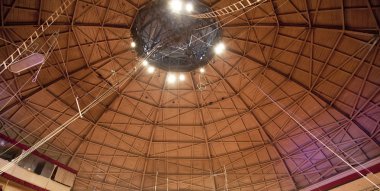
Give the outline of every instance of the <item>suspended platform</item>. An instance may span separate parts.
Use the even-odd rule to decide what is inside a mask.
[[[43,54],[38,53],[34,53],[24,58],[17,61],[10,65],[8,69],[12,72],[15,73],[20,73],[35,66],[43,64],[45,60],[45,55]]]

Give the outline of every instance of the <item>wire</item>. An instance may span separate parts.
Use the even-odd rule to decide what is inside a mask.
[[[43,33],[49,28],[72,3],[75,0],[65,0],[56,11],[47,18],[45,22],[36,29],[20,46],[16,48],[16,50],[7,57],[0,65],[0,74],[1,74],[11,65],[22,56]]]
[[[16,91],[9,99],[0,109],[1,112],[8,104],[9,104],[11,100],[17,96],[17,94],[19,94],[23,87],[24,88],[28,83],[28,82],[32,80],[33,79],[33,75],[31,75],[31,77]],[[7,88],[11,89],[12,90],[8,83],[6,83],[5,79],[4,82]],[[6,91],[6,88],[4,88],[3,91],[0,92],[0,94],[1,94]]]
[[[33,133],[37,132],[39,130],[43,127],[50,122],[56,122],[53,120],[48,118],[46,122],[42,124],[34,130],[30,132],[28,132],[26,136],[25,136],[21,139],[17,141],[17,142],[2,153],[0,155],[2,155],[7,152],[11,149],[15,147],[15,146],[28,138],[28,137],[33,135]],[[17,122],[21,123],[33,117],[35,117],[35,115],[30,115],[32,116],[26,117],[20,121]],[[13,126],[8,123],[10,122],[4,122],[9,126],[8,128],[13,128]],[[62,113],[58,113],[58,114],[52,117],[53,118],[59,117],[57,116],[64,114]],[[81,97],[83,97],[91,93],[91,91],[87,92]],[[65,108],[68,109],[72,109],[69,107]],[[4,127],[3,129],[8,129],[6,128],[8,127]],[[1,115],[0,118],[1,119],[2,119]],[[100,94],[96,95],[99,96]],[[29,107],[28,105],[25,106]],[[66,95],[69,96],[71,95]],[[47,118],[46,116],[45,118]]]
[[[56,43],[57,45],[59,50],[59,54],[62,60],[63,66],[64,64],[64,68],[65,70],[63,72],[65,77],[66,77],[68,82],[73,95],[75,99],[78,97],[71,83],[69,74],[68,72],[66,63],[63,57],[63,55],[60,47],[58,42]]]
[[[204,37],[214,32],[220,28],[221,28],[227,24],[228,24],[233,21],[239,18],[244,14],[250,11],[256,7],[251,7],[251,8],[238,15],[234,18],[221,25],[214,29],[202,36],[195,39],[194,41],[198,41]],[[288,2],[290,0],[287,0],[283,2],[275,9],[266,16],[260,19],[259,20],[258,22],[253,25],[249,26],[252,27],[253,27],[260,23],[265,19],[271,14],[275,13],[275,10],[280,8]],[[167,56],[172,54],[178,51],[179,51],[178,47],[177,49],[173,51],[168,54],[167,55]],[[157,61],[156,59],[155,61]]]
[[[10,102],[13,98],[17,96],[17,95],[22,89],[29,81],[30,80],[32,80],[32,82],[35,82],[38,75],[43,65],[42,63],[41,65],[37,71],[35,73],[33,78],[33,75],[24,83],[10,99],[0,108],[0,111],[2,111]],[[53,33],[48,39],[48,40],[43,43],[37,52],[42,50],[45,45],[49,43],[47,42],[52,38],[54,38],[55,33]],[[50,54],[46,55],[45,54],[44,62],[46,61]],[[5,90],[6,92],[6,88],[4,88],[0,93],[1,95]],[[11,89],[8,84],[7,84],[5,80],[4,81],[5,83],[8,88]],[[32,53],[34,53],[33,51],[27,50],[28,51]],[[54,51],[50,48],[49,46],[49,50]],[[4,39],[0,39],[5,41],[7,41]],[[12,45],[14,45],[13,43]]]
[[[1,174],[10,169],[11,167],[19,162],[31,153],[37,149],[53,137],[59,133],[80,117],[80,113],[78,112],[64,123],[60,126],[51,132],[46,136],[40,140],[27,150],[23,152],[17,157],[10,162],[0,168],[0,173]],[[91,109],[109,96],[114,92],[115,88],[116,87],[120,87],[129,80],[132,76],[137,70],[138,69],[134,70],[131,70],[121,82],[112,86],[103,93],[98,97],[93,100],[90,104],[83,108],[82,112],[83,114],[87,112]],[[157,48],[155,49],[154,49],[147,55],[145,59],[146,59],[155,52]],[[138,67],[142,67],[141,60],[138,64]]]
[[[267,94],[258,86],[256,87],[277,106],[301,127],[315,139],[317,140],[325,147],[334,154],[345,163],[370,182],[376,187],[380,189],[380,187],[378,186],[350,164],[341,157],[336,153],[321,140],[311,132],[303,125],[297,120],[297,118],[291,115],[278,103],[274,100]],[[59,128],[58,128],[51,133],[47,136],[37,143],[32,147],[34,150],[30,151],[32,149],[28,149],[25,153],[26,156],[43,144],[51,138],[61,131],[70,124],[77,119],[78,114],[77,114],[67,121]],[[83,112],[84,113],[91,109],[93,106],[101,102],[104,98],[109,96],[110,94],[114,92],[111,92],[112,88],[110,88],[98,98],[96,99],[87,106]],[[222,25],[221,27],[231,22],[236,19],[247,11],[244,12],[244,13]],[[132,76],[127,76],[120,85],[121,85],[127,81]],[[21,160],[18,156],[14,163],[16,163]],[[1,172],[1,173],[4,172],[2,167]],[[211,33],[209,33],[203,36],[203,37],[209,34]],[[250,10],[254,8],[254,7],[250,9]],[[336,148],[340,149],[339,147]],[[24,155],[24,153],[21,154]],[[67,68],[66,71],[67,73]]]
[[[198,14],[194,15],[187,15],[189,16],[197,18],[213,18],[222,16],[236,12],[248,7],[253,6],[254,6],[254,8],[259,6],[263,3],[267,1],[265,0],[255,0],[255,2],[250,2],[250,0],[242,0],[240,1],[235,3],[227,6],[223,8],[218,9],[218,10],[205,13]],[[244,2],[248,3],[246,4],[248,5],[244,5]]]
[[[293,116],[287,111],[277,102],[269,95],[262,90],[255,82],[251,81],[251,83],[253,83],[263,95],[264,95],[274,104],[286,114],[294,121],[304,130],[311,136],[315,139],[337,157],[348,166],[351,168],[360,175],[377,188],[380,189],[380,187],[375,183],[358,170],[354,167],[348,162],[344,159],[332,149],[325,143],[316,136],[310,131],[301,123],[297,119],[297,118]],[[241,74],[244,75],[246,74]]]
[[[346,164],[357,172],[363,177],[371,183],[375,185],[376,187],[380,189],[380,187],[378,186],[373,182],[365,176],[359,171],[346,161],[339,155],[333,151],[333,150],[320,140],[313,134],[309,131],[308,131],[312,136],[312,137],[316,139],[320,142],[324,144],[323,145]],[[245,11],[236,17],[232,19],[220,26],[220,27],[224,26],[229,23],[238,18],[242,15],[256,7],[253,7],[246,11]],[[267,17],[267,16],[259,20],[258,22],[251,26],[252,27],[253,27],[258,24]],[[288,1],[285,1],[279,6],[276,8],[278,9],[284,5],[285,3],[289,1],[290,0],[286,0]],[[200,39],[214,31],[219,28],[216,28],[205,35],[199,38]],[[287,115],[292,116],[287,112],[280,106],[279,106]],[[297,120],[297,124],[302,125]],[[359,163],[354,159],[358,164],[362,166],[360,163]],[[261,92],[262,90],[262,89],[257,86],[258,87]],[[274,10],[270,13],[270,14],[274,13]],[[295,118],[291,117],[294,120],[296,120]],[[270,98],[272,102],[273,101],[270,97],[267,98]],[[266,94],[265,94],[263,95],[270,96]],[[307,130],[307,129],[302,126],[303,128]],[[278,105],[277,103],[274,104]],[[196,40],[198,40],[197,38]],[[265,93],[264,91],[263,93]]]
[[[215,25],[219,23],[221,23],[221,21],[223,21],[233,16],[234,15],[228,15],[230,16],[220,19],[213,23],[196,29],[194,30],[202,30],[204,28],[211,27],[209,26]],[[256,6],[249,9],[249,11],[250,11],[255,8],[266,2],[266,0],[263,1],[259,4]],[[237,16],[239,17],[242,15]],[[271,12],[270,14],[272,14]]]

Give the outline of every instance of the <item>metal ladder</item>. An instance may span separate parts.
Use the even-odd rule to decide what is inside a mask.
[[[55,21],[59,18],[61,14],[63,14],[66,9],[71,5],[71,3],[75,1],[76,0],[65,0],[62,4],[53,14],[49,16],[45,22],[36,29],[19,47],[0,64],[0,74],[2,74],[7,68],[21,57],[33,44]]]
[[[196,18],[210,18],[222,16],[238,11],[251,6],[258,6],[267,1],[265,0],[242,0],[240,1],[223,8],[211,12],[194,15],[189,15]]]

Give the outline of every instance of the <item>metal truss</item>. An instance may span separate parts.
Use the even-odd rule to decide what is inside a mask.
[[[380,128],[378,114],[379,82],[373,77],[379,74],[378,53],[379,18],[375,14],[379,7],[366,0],[354,6],[344,5],[344,1],[332,1],[322,7],[321,0],[312,5],[306,1],[288,1],[279,8],[284,1],[270,0],[255,9],[240,16],[237,20],[224,26],[223,40],[229,50],[207,67],[205,76],[208,86],[203,92],[197,89],[198,73],[187,74],[187,82],[180,86],[171,87],[166,84],[164,71],[151,76],[141,70],[126,84],[51,140],[38,150],[80,171],[73,190],[93,189],[140,190],[153,190],[156,185],[158,190],[225,190],[224,178],[209,175],[223,173],[224,165],[228,174],[228,190],[297,190],[349,169],[304,131],[257,89],[257,85],[295,116],[313,133],[326,142],[341,156],[353,165],[372,159],[380,154],[379,145]],[[59,47],[54,50],[51,58],[41,71],[42,78],[18,91],[25,79],[34,75],[34,69],[18,75],[5,72],[0,75],[0,105],[16,95],[0,113],[4,125],[0,132],[31,146],[48,131],[59,127],[63,122],[77,113],[75,100],[72,96],[62,65],[66,63],[71,83],[83,103],[87,103],[114,84],[135,65],[134,53],[129,47],[130,37],[129,30],[136,12],[144,3],[137,1],[122,0],[108,1],[76,0],[72,10],[63,11],[61,15],[66,21],[57,20],[49,26],[51,30],[60,29]],[[47,6],[58,7],[57,2],[39,1],[39,7],[30,7],[16,3],[6,4],[2,2],[1,37],[8,40],[0,45],[4,58],[11,54],[15,44],[20,44],[29,38],[23,29],[31,29],[44,23],[44,15],[50,12],[41,3]],[[365,27],[356,25],[357,21],[351,20],[353,12],[367,12],[371,24]],[[20,12],[35,14],[39,18],[33,22],[13,19],[13,13]],[[331,13],[338,15],[341,19],[340,23],[333,23],[323,18]],[[224,1],[217,1],[210,5],[215,10],[223,9],[229,4]],[[60,52],[65,56],[63,61],[59,56]]]

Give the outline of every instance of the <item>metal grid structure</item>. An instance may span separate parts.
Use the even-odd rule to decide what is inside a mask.
[[[350,168],[304,131],[300,126],[259,91],[259,87],[314,134],[354,167],[379,156],[380,126],[380,67],[379,54],[380,2],[375,0],[314,0],[270,0],[247,12],[238,12],[219,18],[227,51],[214,59],[215,63],[205,68],[204,78],[207,87],[201,92],[196,88],[200,81],[198,72],[186,73],[186,81],[176,84],[166,84],[166,72],[158,71],[152,76],[143,69],[138,69],[130,80],[48,142],[37,150],[79,171],[73,190],[176,190],[225,190],[228,180],[228,190],[299,190]],[[0,115],[2,123],[11,125],[1,126],[1,133],[31,146],[78,112],[76,98],[71,94],[74,89],[81,105],[87,105],[102,92],[114,85],[136,66],[136,55],[129,45],[131,40],[129,29],[138,9],[149,2],[136,0],[75,0],[47,31],[42,39],[59,30],[59,44],[41,70],[35,83],[29,81],[37,71],[33,69],[18,75],[6,71],[0,75]],[[61,5],[61,0],[3,0],[1,4],[1,45],[0,58],[4,61],[15,49],[15,44],[20,44]],[[230,5],[229,0],[210,1],[201,2],[216,10]]]
[[[131,32],[134,42],[139,45],[135,49],[139,57],[144,57],[150,53],[154,47],[158,49],[148,58],[149,63],[157,67],[167,71],[190,72],[207,64],[214,56],[212,47],[220,40],[221,30],[216,19],[212,18],[200,19],[193,18],[186,15],[180,15],[168,10],[168,1],[162,0],[157,0],[145,5],[138,13],[135,18],[131,28]],[[201,4],[196,4],[196,12],[199,13],[213,11],[205,5]]]

